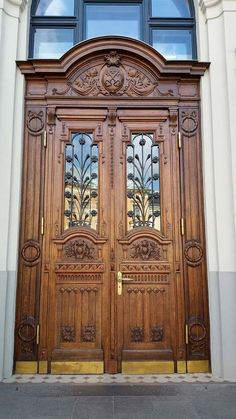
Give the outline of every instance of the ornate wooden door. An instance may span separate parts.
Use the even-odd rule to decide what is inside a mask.
[[[54,141],[48,143],[46,179],[44,257],[45,272],[41,294],[41,324],[48,327],[41,327],[41,353],[47,350],[53,373],[80,372],[101,372],[107,370],[128,372],[174,372],[177,340],[181,339],[184,320],[184,296],[181,276],[177,285],[174,277],[180,272],[181,251],[179,158],[176,137],[171,134],[169,110],[127,110],[113,107],[105,110],[90,109],[89,116],[87,110],[58,109]]]
[[[175,278],[180,272],[181,250],[181,234],[179,221],[181,216],[180,199],[180,187],[178,146],[175,135],[171,133],[170,119],[168,110],[117,110],[118,123],[114,154],[116,156],[115,177],[119,182],[114,182],[114,202],[115,238],[114,242],[117,278],[121,282],[117,284],[118,358],[124,373],[161,372],[174,372],[174,364],[178,339],[182,338],[182,327],[184,320],[184,297],[181,279],[176,283]]]
[[[23,174],[22,219],[20,244],[18,298],[16,329],[16,372],[87,373],[161,373],[207,371],[209,366],[209,337],[205,259],[199,124],[199,77],[207,66],[200,63],[168,64],[153,50],[139,42],[119,38],[108,41],[94,40],[73,50],[62,62],[19,63],[27,78],[26,101],[25,147]],[[119,53],[108,47],[109,42],[118,49]],[[190,74],[183,79],[178,74]]]

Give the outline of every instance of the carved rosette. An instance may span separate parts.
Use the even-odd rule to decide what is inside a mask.
[[[143,327],[135,326],[136,327],[131,327],[130,329],[131,341],[134,342],[142,342],[144,338],[144,329]]]
[[[73,326],[65,325],[63,326],[61,326],[61,341],[64,342],[75,342],[75,328]]]
[[[82,341],[87,342],[95,342],[96,340],[96,326],[94,325],[85,325],[87,326],[82,326],[81,335],[81,337]]]
[[[160,260],[161,258],[161,249],[159,245],[158,247],[158,244],[151,240],[145,240],[147,239],[143,240],[140,240],[132,245],[129,250],[129,255],[132,259],[151,260]]]
[[[194,110],[191,109],[181,110],[181,129],[185,135],[189,137],[193,136],[196,132],[198,127],[198,112],[195,108]]]
[[[81,239],[75,239],[77,240],[72,240],[67,243],[64,247],[64,254],[65,258],[70,259],[74,259],[83,261],[86,260],[91,260],[95,259],[95,247],[89,241]]]
[[[62,95],[74,92],[73,93],[84,96],[108,96],[112,95],[119,96],[147,96],[153,93],[158,84],[150,74],[146,74],[141,68],[136,68],[131,64],[129,65],[122,63],[122,57],[115,51],[110,51],[104,58],[105,63],[97,65],[83,71],[68,82],[68,88],[62,92],[60,92],[56,89],[51,90],[53,95]],[[171,95],[172,97],[173,93],[170,89],[166,92],[160,92],[158,89],[158,94],[162,96]]]
[[[159,326],[155,326],[150,329],[150,340],[153,342],[159,342],[163,340],[164,334],[164,328]]]

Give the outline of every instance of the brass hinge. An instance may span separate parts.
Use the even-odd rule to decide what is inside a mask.
[[[43,144],[46,149],[47,146],[47,131],[45,130],[43,134]]]
[[[43,216],[41,219],[41,235],[44,235],[44,228],[45,220]]]
[[[181,132],[178,132],[178,146],[180,150],[182,146],[182,137]]]
[[[40,326],[38,323],[36,330],[36,344],[39,345],[40,330]]]
[[[185,233],[185,227],[184,218],[182,217],[180,221],[180,225],[181,235],[183,236]]]
[[[188,336],[189,336],[188,326],[186,323],[185,328],[185,342],[187,346],[189,342],[189,340]]]

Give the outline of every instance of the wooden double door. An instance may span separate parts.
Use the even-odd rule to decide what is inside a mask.
[[[17,351],[22,354],[16,358],[16,372],[85,373],[166,373],[207,370],[209,357],[208,348],[208,327],[204,258],[199,238],[203,231],[201,200],[201,177],[199,171],[199,146],[197,142],[193,143],[186,136],[186,144],[183,148],[184,137],[178,130],[180,116],[178,111],[165,108],[139,108],[115,105],[106,107],[57,107],[52,124],[40,137],[44,143],[34,149],[35,159],[31,169],[35,171],[34,181],[27,186],[33,190],[36,184],[40,184],[39,200],[43,209],[40,221],[42,251],[40,281],[32,298],[38,309],[38,319],[22,314],[25,295],[21,297],[18,307]],[[38,268],[35,262],[38,256],[36,243],[32,239],[23,250],[25,282]],[[25,164],[25,172],[29,173],[29,165]],[[35,210],[29,197],[27,203]],[[23,223],[32,223],[28,217]]]
[[[174,372],[177,346],[183,337],[185,321],[185,308],[182,269],[179,152],[176,136],[172,135],[167,110],[124,109],[115,107],[108,109],[58,109],[54,141],[49,142],[46,154],[44,263],[49,268],[44,274],[41,292],[40,317],[42,345],[47,346],[50,355],[52,372],[136,372]]]

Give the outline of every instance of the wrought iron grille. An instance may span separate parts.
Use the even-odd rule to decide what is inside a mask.
[[[160,230],[161,211],[160,206],[160,172],[159,149],[159,145],[154,143],[153,133],[138,133],[136,134],[132,134],[132,144],[127,146],[127,204],[128,226],[128,230],[138,227],[151,227]]]
[[[76,226],[88,226],[94,229],[97,229],[98,219],[98,146],[93,143],[93,137],[92,133],[75,133],[73,135],[71,144],[67,144],[65,150],[65,209],[64,213],[65,217],[65,229]]]

